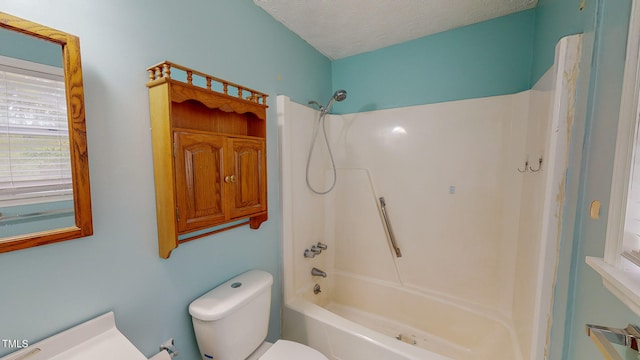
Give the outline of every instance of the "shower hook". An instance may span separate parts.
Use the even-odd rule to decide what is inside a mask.
[[[517,168],[518,172],[522,173],[526,172],[529,166],[528,160],[526,160],[524,164],[524,169]]]
[[[542,155],[539,159],[538,164],[539,162],[538,168],[536,169],[534,169],[530,166],[528,167],[531,172],[537,172],[541,170],[541,165],[542,167],[543,160]]]

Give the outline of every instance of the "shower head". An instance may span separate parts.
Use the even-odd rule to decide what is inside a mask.
[[[339,102],[345,100],[347,96],[347,92],[344,90],[339,90],[334,93],[333,98]]]
[[[347,92],[344,90],[337,90],[333,95],[326,107],[320,110],[324,113],[328,113],[330,109],[334,102],[335,101],[341,102],[341,101],[345,100],[347,96]]]

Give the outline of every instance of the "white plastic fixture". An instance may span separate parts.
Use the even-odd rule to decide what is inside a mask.
[[[272,275],[266,272],[257,270],[250,270],[218,286],[192,302],[189,307],[199,349],[203,359],[245,359],[261,345],[267,336],[270,311]]]
[[[4,357],[0,360],[84,360],[88,359],[95,360],[148,360],[116,327],[113,311],[105,314],[50,337]]]

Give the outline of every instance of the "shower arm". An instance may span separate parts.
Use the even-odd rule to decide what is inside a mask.
[[[323,111],[324,113],[324,106],[322,106],[319,102],[315,101],[309,101],[308,104],[311,105],[316,105],[322,113]]]

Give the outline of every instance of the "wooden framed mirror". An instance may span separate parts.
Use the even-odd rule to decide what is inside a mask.
[[[3,48],[15,48],[14,52],[34,54],[41,51],[30,47],[52,48],[59,63],[60,77],[56,85],[60,88],[59,108],[53,111],[43,110],[41,104],[35,101],[30,88],[20,93],[29,98],[28,110],[16,111],[14,105],[16,94],[9,91],[10,85],[0,88],[0,253],[93,235],[85,115],[83,81],[81,63],[79,37],[4,13],[0,12],[0,36],[9,36],[12,40],[2,40]],[[58,162],[65,171],[56,169],[59,178],[54,185],[47,183],[46,192],[43,186],[26,196],[24,188],[28,185],[15,186],[19,183],[17,174],[25,172],[14,165],[19,162],[10,156],[19,156],[28,159],[46,157],[41,153],[48,152],[53,145],[38,145],[37,149],[31,148],[27,140],[41,136],[50,136],[49,132],[57,132],[59,136],[55,147],[61,149]],[[48,117],[57,111],[59,127],[55,129],[45,124],[34,131],[31,125],[35,123],[43,124],[42,116]],[[49,165],[31,164],[28,172],[41,172]],[[42,63],[37,60],[15,57],[18,63]],[[10,63],[14,57],[0,53],[0,59]],[[0,75],[9,79],[8,70]],[[51,204],[60,205],[66,208],[57,208]],[[2,103],[2,96],[10,103]],[[17,71],[19,76],[30,77]],[[44,65],[47,69],[56,66]],[[14,69],[9,65],[5,69]],[[21,146],[17,151],[17,142]],[[49,103],[48,97],[44,102]],[[23,80],[27,83],[32,80]]]

